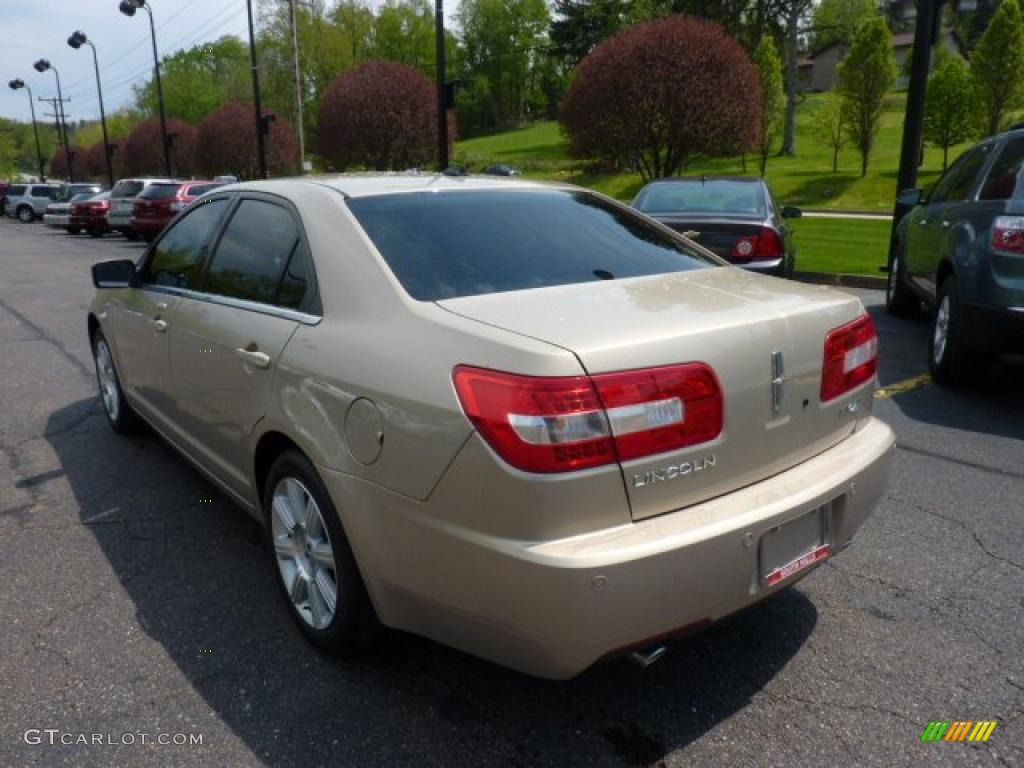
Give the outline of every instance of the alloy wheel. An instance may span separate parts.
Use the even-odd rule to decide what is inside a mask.
[[[315,629],[325,629],[333,621],[337,608],[338,580],[333,547],[320,509],[309,490],[295,477],[287,476],[278,481],[272,496],[271,530],[275,554],[283,583],[296,611],[309,626]]]
[[[120,398],[112,357],[108,346],[105,340],[101,338],[97,341],[95,349],[95,360],[101,397],[110,420],[116,422],[121,409]]]
[[[943,296],[937,311],[934,327],[933,336],[933,356],[936,364],[940,364],[944,358],[948,341],[950,318],[950,301],[949,296]]]

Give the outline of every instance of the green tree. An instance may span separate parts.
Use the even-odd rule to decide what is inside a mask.
[[[839,154],[848,141],[843,120],[842,98],[834,92],[829,92],[824,95],[810,122],[811,134],[818,142],[832,151],[832,172],[837,174]]]
[[[546,0],[462,0],[457,13],[461,34],[464,67],[468,78],[484,75],[490,88],[491,116],[493,126],[513,125],[530,114],[540,89],[536,76],[548,42],[546,34],[550,21],[550,15]]]
[[[628,3],[623,0],[554,0],[552,21],[549,32],[553,54],[562,59],[568,66],[574,67],[595,47],[623,27],[629,20]]]
[[[878,17],[864,23],[857,32],[847,55],[839,67],[837,91],[842,99],[843,120],[848,136],[861,155],[861,175],[866,176],[870,155],[881,124],[885,94],[895,78],[897,73],[890,32],[884,20]]]
[[[834,43],[851,43],[857,31],[862,24],[880,15],[877,0],[822,0],[812,11],[811,23],[812,33],[812,48],[819,50]]]
[[[200,122],[205,116],[228,100],[243,98],[250,87],[248,48],[238,37],[226,36],[212,42],[203,43],[164,58],[162,64],[162,80],[167,116],[194,124]],[[158,97],[154,79],[136,88],[137,107],[147,115],[156,115],[158,110]]]
[[[1022,81],[1024,77],[1024,22],[1018,2],[1002,2],[972,55],[971,70],[976,113],[980,132],[987,136],[997,133],[1012,107],[1020,97]]]
[[[774,144],[779,137],[784,122],[785,110],[785,97],[782,73],[782,63],[772,36],[764,36],[753,53],[753,61],[758,70],[762,91],[761,129],[759,143],[761,176],[765,176],[768,157]]]
[[[963,96],[971,91],[972,84],[970,70],[966,62],[959,56],[939,47],[934,70],[928,79],[924,125],[924,139],[943,150],[943,171],[947,169],[949,148],[970,138],[975,121],[973,105]]]

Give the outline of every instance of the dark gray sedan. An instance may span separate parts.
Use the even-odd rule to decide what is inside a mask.
[[[932,378],[943,384],[957,384],[979,372],[987,355],[1024,351],[1024,137],[1024,130],[1015,130],[987,139],[965,152],[951,166],[926,196],[920,189],[907,190],[900,194],[900,202],[911,209],[899,222],[896,241],[890,256],[887,307],[891,313],[899,315],[914,313],[922,301],[933,316],[928,358]]]
[[[763,179],[748,177],[713,177],[700,176],[670,178],[653,181],[642,188],[633,202],[634,207],[702,245],[727,261],[744,268],[783,277],[792,276],[796,254],[791,230],[786,223],[787,218],[800,216],[802,211],[793,207],[781,207]]]

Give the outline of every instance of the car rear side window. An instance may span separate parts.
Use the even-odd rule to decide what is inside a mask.
[[[58,190],[54,188],[45,186],[36,186],[31,188],[30,196],[38,198],[56,199]]]
[[[1017,184],[1018,175],[1024,163],[1024,138],[1013,138],[1006,142],[995,161],[983,186],[979,196],[980,200],[1006,200],[1012,197]]]
[[[138,194],[138,198],[149,200],[161,200],[174,198],[176,194],[181,187],[181,184],[174,184],[156,183],[146,187],[143,191]]]
[[[225,230],[210,263],[204,290],[209,293],[268,304],[277,304],[294,309],[298,308],[305,292],[307,273],[298,225],[290,211],[281,206],[261,200],[246,199],[242,201]]]
[[[980,171],[989,157],[992,145],[984,144],[973,149],[959,160],[945,177],[941,179],[937,185],[929,202],[933,203],[944,202],[958,202],[967,200],[975,186],[975,182]]]
[[[119,198],[135,197],[144,187],[144,183],[137,180],[121,180],[116,183],[112,191],[112,197]]]
[[[425,301],[697,269],[716,263],[638,214],[582,190],[516,189],[401,193],[350,199],[348,206],[403,286],[413,298]]]
[[[192,209],[167,230],[154,247],[142,276],[143,282],[155,285],[191,289],[196,288],[201,269],[205,248],[228,206],[228,199],[217,199]]]

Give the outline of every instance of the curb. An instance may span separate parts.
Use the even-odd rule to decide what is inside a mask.
[[[863,275],[809,272],[798,272],[794,273],[794,279],[803,282],[818,284],[856,288],[882,290],[886,289],[887,278]]]

